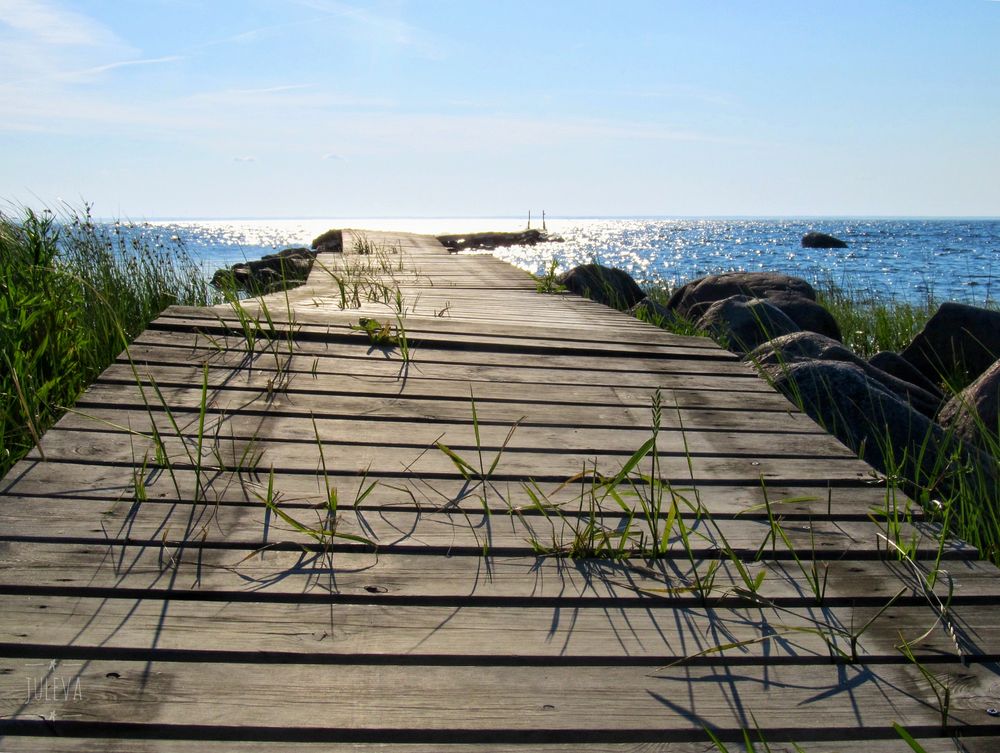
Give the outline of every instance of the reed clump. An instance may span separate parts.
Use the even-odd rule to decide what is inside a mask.
[[[125,223],[95,223],[88,207],[58,216],[47,210],[39,212],[24,207],[0,213],[0,459],[0,477],[37,442],[38,438],[93,379],[169,304],[202,305],[218,302],[199,266],[179,242],[161,242]]]
[[[830,280],[816,282],[817,302],[833,315],[841,329],[844,345],[860,356],[867,359],[881,351],[899,352],[907,346],[938,309],[940,303],[931,294],[919,302],[908,302],[886,297],[859,287],[843,287]]]

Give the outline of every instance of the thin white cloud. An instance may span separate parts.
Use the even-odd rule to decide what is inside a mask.
[[[336,153],[328,153],[323,155],[321,159],[325,161],[339,161],[343,162],[347,160],[342,156]]]
[[[731,95],[690,86],[677,85],[653,89],[641,89],[623,90],[616,92],[610,90],[609,95],[617,95],[642,99],[684,99],[700,101],[707,104],[728,107],[732,106],[735,102],[735,98]]]
[[[104,26],[82,14],[62,8],[53,3],[42,0],[0,0],[0,23],[21,35],[26,35],[44,44],[63,46],[102,46],[119,43],[117,36]]]
[[[186,59],[182,56],[173,55],[156,58],[125,60],[91,67],[75,71],[60,72],[54,75],[55,78],[66,79],[78,79],[94,77],[104,73],[123,68],[137,66],[161,65]]]
[[[256,162],[257,157],[251,156],[238,156],[233,158],[233,161],[240,163],[249,163]]]
[[[119,61],[137,58],[137,52],[121,39],[107,26],[78,12],[66,9],[49,0],[0,0],[0,84],[14,87],[28,85],[34,88],[63,74],[71,74],[107,65],[109,60]]]
[[[249,30],[199,44],[190,49],[199,50],[219,46],[233,44],[247,44],[256,42],[269,36],[276,31],[315,23],[316,19],[310,18],[253,28]]]
[[[359,110],[392,108],[395,104],[392,100],[374,97],[358,97],[322,90],[314,84],[301,83],[280,85],[258,88],[209,90],[193,93],[173,102],[174,108],[201,110],[219,107],[224,104],[228,107],[237,107],[252,111],[265,106],[273,107],[276,101],[287,110],[318,112],[349,109]]]
[[[262,88],[236,89],[227,90],[229,93],[243,95],[260,95],[312,88],[314,84],[292,84],[288,85],[280,85]]]
[[[420,56],[436,60],[444,59],[446,46],[442,44],[428,32],[407,22],[399,17],[375,13],[368,9],[346,3],[339,0],[290,0],[296,4],[332,16],[343,18],[352,22],[356,28],[370,38],[376,45],[383,44],[410,49]]]
[[[425,151],[438,153],[541,145],[559,147],[571,142],[586,144],[636,140],[732,143],[715,133],[675,128],[656,121],[565,117],[527,117],[507,114],[463,113],[414,113],[343,100],[323,92],[303,92],[279,86],[274,94],[207,92],[187,97],[140,102],[119,99],[98,101],[80,91],[58,99],[47,97],[18,102],[13,98],[0,97],[0,130],[78,133],[90,130],[148,136],[161,135],[174,139],[188,138],[226,150],[238,142],[249,156],[258,150],[283,149],[328,160],[340,159],[345,149],[356,155]],[[345,145],[339,152],[328,150],[330,142]],[[279,108],[271,97],[281,97]],[[336,111],[338,118],[324,117]],[[289,112],[299,113],[300,117],[289,117]]]

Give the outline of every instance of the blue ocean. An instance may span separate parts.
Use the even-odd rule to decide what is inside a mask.
[[[495,250],[495,255],[531,272],[541,272],[554,257],[562,269],[595,260],[627,271],[641,283],[663,282],[673,286],[708,273],[733,270],[772,270],[800,276],[813,282],[829,282],[900,301],[952,300],[979,305],[997,302],[1000,292],[1000,219],[855,219],[546,218],[546,229],[563,237],[566,242]],[[526,218],[334,218],[293,220],[165,220],[143,223],[136,229],[156,242],[181,243],[210,273],[215,269],[291,246],[308,245],[312,238],[331,227],[395,230],[432,234],[525,229]],[[846,249],[802,249],[801,236],[812,230],[829,233],[849,243]]]

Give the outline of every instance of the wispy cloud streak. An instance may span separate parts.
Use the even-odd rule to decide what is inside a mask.
[[[54,4],[40,0],[0,0],[0,24],[45,44],[63,46],[100,46],[119,43],[118,37],[107,28],[84,15],[61,8]]]
[[[67,71],[54,74],[54,78],[70,80],[94,77],[111,71],[129,67],[159,65],[185,60],[184,56],[172,55],[162,57],[119,61],[107,64],[95,66],[75,71]]]
[[[398,17],[379,14],[364,8],[335,0],[290,0],[294,4],[332,16],[344,18],[352,22],[376,43],[408,48],[422,57],[433,59],[443,59],[445,46],[436,41],[430,33],[411,24]]]

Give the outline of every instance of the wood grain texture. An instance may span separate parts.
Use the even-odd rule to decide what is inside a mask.
[[[504,753],[517,748],[516,743],[447,744],[446,748],[440,743],[359,743],[270,741],[266,742],[244,740],[228,741],[207,740],[198,738],[196,750],[213,753],[439,753],[444,749],[449,753]],[[58,737],[9,736],[3,739],[5,753],[173,753],[191,750],[191,742],[183,740]],[[535,753],[718,753],[718,748],[710,742],[684,742],[594,743],[579,741],[571,743],[532,743],[529,748]],[[882,740],[831,740],[797,736],[793,742],[772,739],[768,741],[772,753],[842,753],[862,749],[867,753],[912,753],[912,749],[899,738]],[[918,737],[918,742],[927,753],[992,753],[1000,748],[1000,737],[935,738]],[[732,751],[744,751],[742,740],[728,740]]]
[[[573,294],[539,295],[530,276],[488,256],[450,254],[429,236],[345,230],[345,254],[321,253],[306,284],[292,292],[211,308],[172,307],[142,333],[0,485],[0,751],[380,751],[478,753],[503,750],[704,753],[715,750],[706,728],[740,751],[745,731],[777,751],[907,753],[892,723],[905,724],[929,753],[987,752],[1000,740],[992,710],[1000,705],[1000,579],[968,546],[942,537],[919,508],[771,389],[750,367],[705,339],[673,336]],[[397,342],[374,346],[357,328],[363,316],[387,322]],[[657,444],[613,488],[605,485],[655,432]],[[651,476],[668,481],[658,514],[647,515]],[[665,535],[662,557],[648,557],[653,525]],[[332,519],[324,512],[335,488],[338,507]]]

